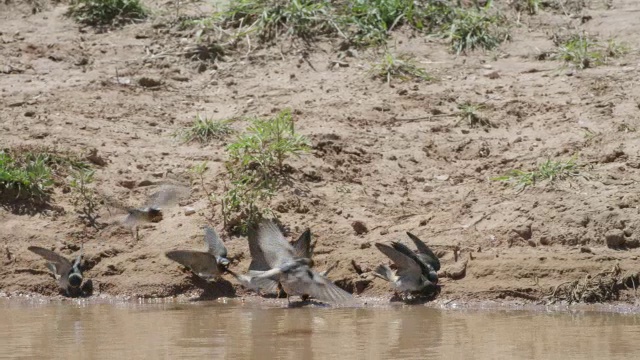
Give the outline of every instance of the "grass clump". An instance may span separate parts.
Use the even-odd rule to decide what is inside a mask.
[[[220,198],[225,226],[229,230],[238,230],[245,233],[247,224],[270,212],[267,204],[281,184],[289,168],[285,165],[285,160],[292,156],[298,156],[309,151],[310,147],[307,138],[295,133],[293,119],[291,111],[287,109],[268,119],[251,119],[251,126],[232,143],[227,146],[228,159],[225,165],[230,178],[230,184]]]
[[[459,111],[458,115],[460,119],[456,124],[456,126],[463,122],[467,122],[470,127],[484,126],[489,127],[494,127],[493,123],[483,116],[481,115],[480,111],[484,109],[484,105],[467,102],[458,105],[458,109]]]
[[[628,47],[612,39],[608,41],[606,45],[602,45],[596,40],[589,37],[585,34],[575,34],[570,36],[566,40],[558,42],[558,49],[552,58],[572,64],[579,69],[591,68],[597,66],[605,64],[611,59],[619,57],[629,52]]]
[[[146,18],[148,15],[148,10],[142,6],[140,0],[74,0],[68,10],[67,15],[73,18],[78,22],[86,25],[95,26],[106,26],[122,24]]]
[[[375,78],[384,80],[388,83],[390,83],[392,78],[397,78],[403,81],[410,80],[422,80],[427,81],[433,78],[423,69],[417,66],[410,55],[404,54],[396,56],[389,52],[386,52],[381,62],[375,65],[373,69],[373,77]]]
[[[16,148],[0,151],[0,194],[14,197],[18,199],[42,201],[47,199],[49,191],[57,180],[61,179],[70,171],[77,169],[88,169],[90,165],[72,155],[59,153],[51,150],[30,148]]]
[[[234,131],[230,125],[234,120],[215,120],[197,115],[191,125],[174,133],[175,137],[179,138],[182,142],[187,143],[195,141],[202,143],[207,143],[213,140],[219,140],[233,133]]]
[[[542,0],[516,0],[511,3],[515,10],[519,12],[526,11],[530,15],[537,15],[540,11],[544,4]]]
[[[491,50],[499,46],[503,41],[508,40],[509,36],[508,32],[500,27],[505,24],[505,20],[501,15],[491,14],[484,10],[467,10],[457,9],[455,17],[451,23],[448,30],[448,37],[453,51],[458,55],[462,53],[466,53],[470,50],[480,49]]]
[[[0,151],[0,192],[2,195],[15,193],[17,198],[35,199],[42,200],[45,196],[47,191],[53,184],[53,177],[51,168],[46,163],[44,157],[38,156],[30,159],[22,158],[15,158],[13,154],[4,151]]]
[[[516,190],[521,191],[529,186],[533,186],[542,181],[553,182],[557,180],[563,180],[572,177],[580,176],[579,166],[574,157],[566,161],[556,161],[549,159],[542,163],[534,170],[528,172],[516,169],[511,170],[504,176],[494,178],[491,180],[500,181],[505,181],[514,184]]]
[[[69,184],[73,196],[72,201],[77,213],[80,214],[80,218],[85,221],[89,225],[99,229],[97,221],[99,217],[98,210],[100,206],[100,202],[94,188],[90,186],[94,181],[94,177],[95,171],[91,169],[83,168],[71,170]]]
[[[329,13],[329,1],[299,0],[231,0],[228,9],[216,15],[216,19],[222,22],[223,27],[231,27],[239,29],[238,38],[251,33],[256,33],[261,41],[266,42],[274,40],[280,36],[295,37],[310,40],[319,35],[331,32],[335,29],[330,20]]]

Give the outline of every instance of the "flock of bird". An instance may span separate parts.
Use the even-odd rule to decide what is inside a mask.
[[[289,301],[289,296],[300,296],[303,302],[311,298],[319,301],[337,304],[347,304],[355,302],[353,296],[333,283],[327,276],[337,263],[320,272],[313,268],[313,247],[309,228],[296,240],[289,243],[273,220],[263,219],[249,225],[248,240],[251,262],[247,273],[242,274],[230,269],[230,262],[225,245],[214,229],[208,226],[204,226],[204,239],[207,247],[206,251],[186,250],[175,250],[166,252],[165,256],[185,267],[198,276],[206,280],[217,280],[226,274],[230,274],[244,287],[260,294],[278,294],[284,290]],[[439,259],[424,242],[414,235],[406,232],[416,247],[415,251],[397,240],[388,243],[376,243],[376,248],[390,259],[395,269],[386,264],[382,264],[373,271],[373,275],[389,282],[397,294],[402,294],[405,299],[436,294],[439,289],[437,272],[440,268]],[[59,286],[67,296],[81,296],[92,293],[92,280],[84,280],[82,272],[82,254],[72,261],[50,250],[36,246],[29,246],[29,250],[39,255],[47,261],[47,266],[58,282]],[[141,222],[157,222],[163,219],[161,207],[175,202],[179,191],[173,187],[168,187],[152,195],[146,206],[135,209],[128,209],[128,214],[122,222],[126,226],[132,227]]]

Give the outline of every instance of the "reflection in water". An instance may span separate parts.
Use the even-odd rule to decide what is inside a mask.
[[[216,302],[189,304],[146,304],[128,303],[106,304],[85,304],[79,303],[31,305],[3,300],[0,304],[0,357],[75,358],[170,358],[193,357],[224,359],[375,359],[382,358],[427,359],[439,358],[510,359],[518,358],[531,359],[599,359],[638,358],[640,351],[637,341],[640,337],[640,316],[605,313],[567,313],[553,312],[441,310],[418,306],[397,306],[381,308],[332,309],[328,308],[260,308],[255,305],[224,304]]]

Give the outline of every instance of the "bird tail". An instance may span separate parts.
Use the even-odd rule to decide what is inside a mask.
[[[393,277],[393,273],[389,266],[385,265],[379,265],[374,271],[372,274],[375,276],[380,278],[389,282],[391,282]]]

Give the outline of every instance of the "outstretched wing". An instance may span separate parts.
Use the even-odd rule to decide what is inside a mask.
[[[205,226],[205,241],[208,247],[208,251],[212,254],[217,258],[227,258],[227,250],[224,244],[214,229],[208,226]]]
[[[421,269],[417,262],[413,259],[399,251],[388,245],[381,243],[376,243],[375,246],[384,254],[392,260],[395,264],[397,268],[396,272],[398,276],[408,276],[415,279],[419,279],[422,273]]]
[[[66,258],[50,250],[41,247],[35,246],[29,246],[28,249],[48,261],[54,267],[49,267],[50,270],[54,271],[54,275],[57,277],[61,276],[68,275],[73,266],[71,262]]]
[[[176,262],[189,269],[194,273],[199,276],[206,279],[208,278],[220,276],[215,256],[207,252],[192,251],[186,250],[175,250],[173,251],[169,251],[165,253],[166,257]]]
[[[418,251],[418,254],[422,255],[422,259],[428,263],[435,271],[439,271],[441,266],[438,258],[428,246],[421,240],[416,236],[407,231],[407,234],[411,239],[414,243]]]
[[[251,225],[248,232],[248,239],[250,255],[252,260],[249,267],[249,271],[266,271],[271,269],[265,258],[259,243],[258,238],[258,231],[256,225]]]
[[[297,258],[305,258],[312,259],[313,253],[313,249],[311,245],[311,234],[310,229],[306,229],[300,237],[295,241],[292,244],[294,251],[294,256]]]
[[[280,267],[295,260],[294,250],[290,243],[286,240],[281,232],[273,221],[269,220],[262,220],[259,225],[257,231],[257,241],[266,261],[270,268]]]
[[[307,288],[310,296],[319,300],[340,304],[344,304],[353,303],[355,300],[352,295],[334,284],[332,281],[310,269],[306,268],[298,271],[307,271],[309,276],[308,278],[310,281]]]
[[[180,200],[188,197],[190,189],[186,186],[165,184],[161,186],[158,190],[150,195],[145,205],[146,207],[157,208],[176,205]]]

